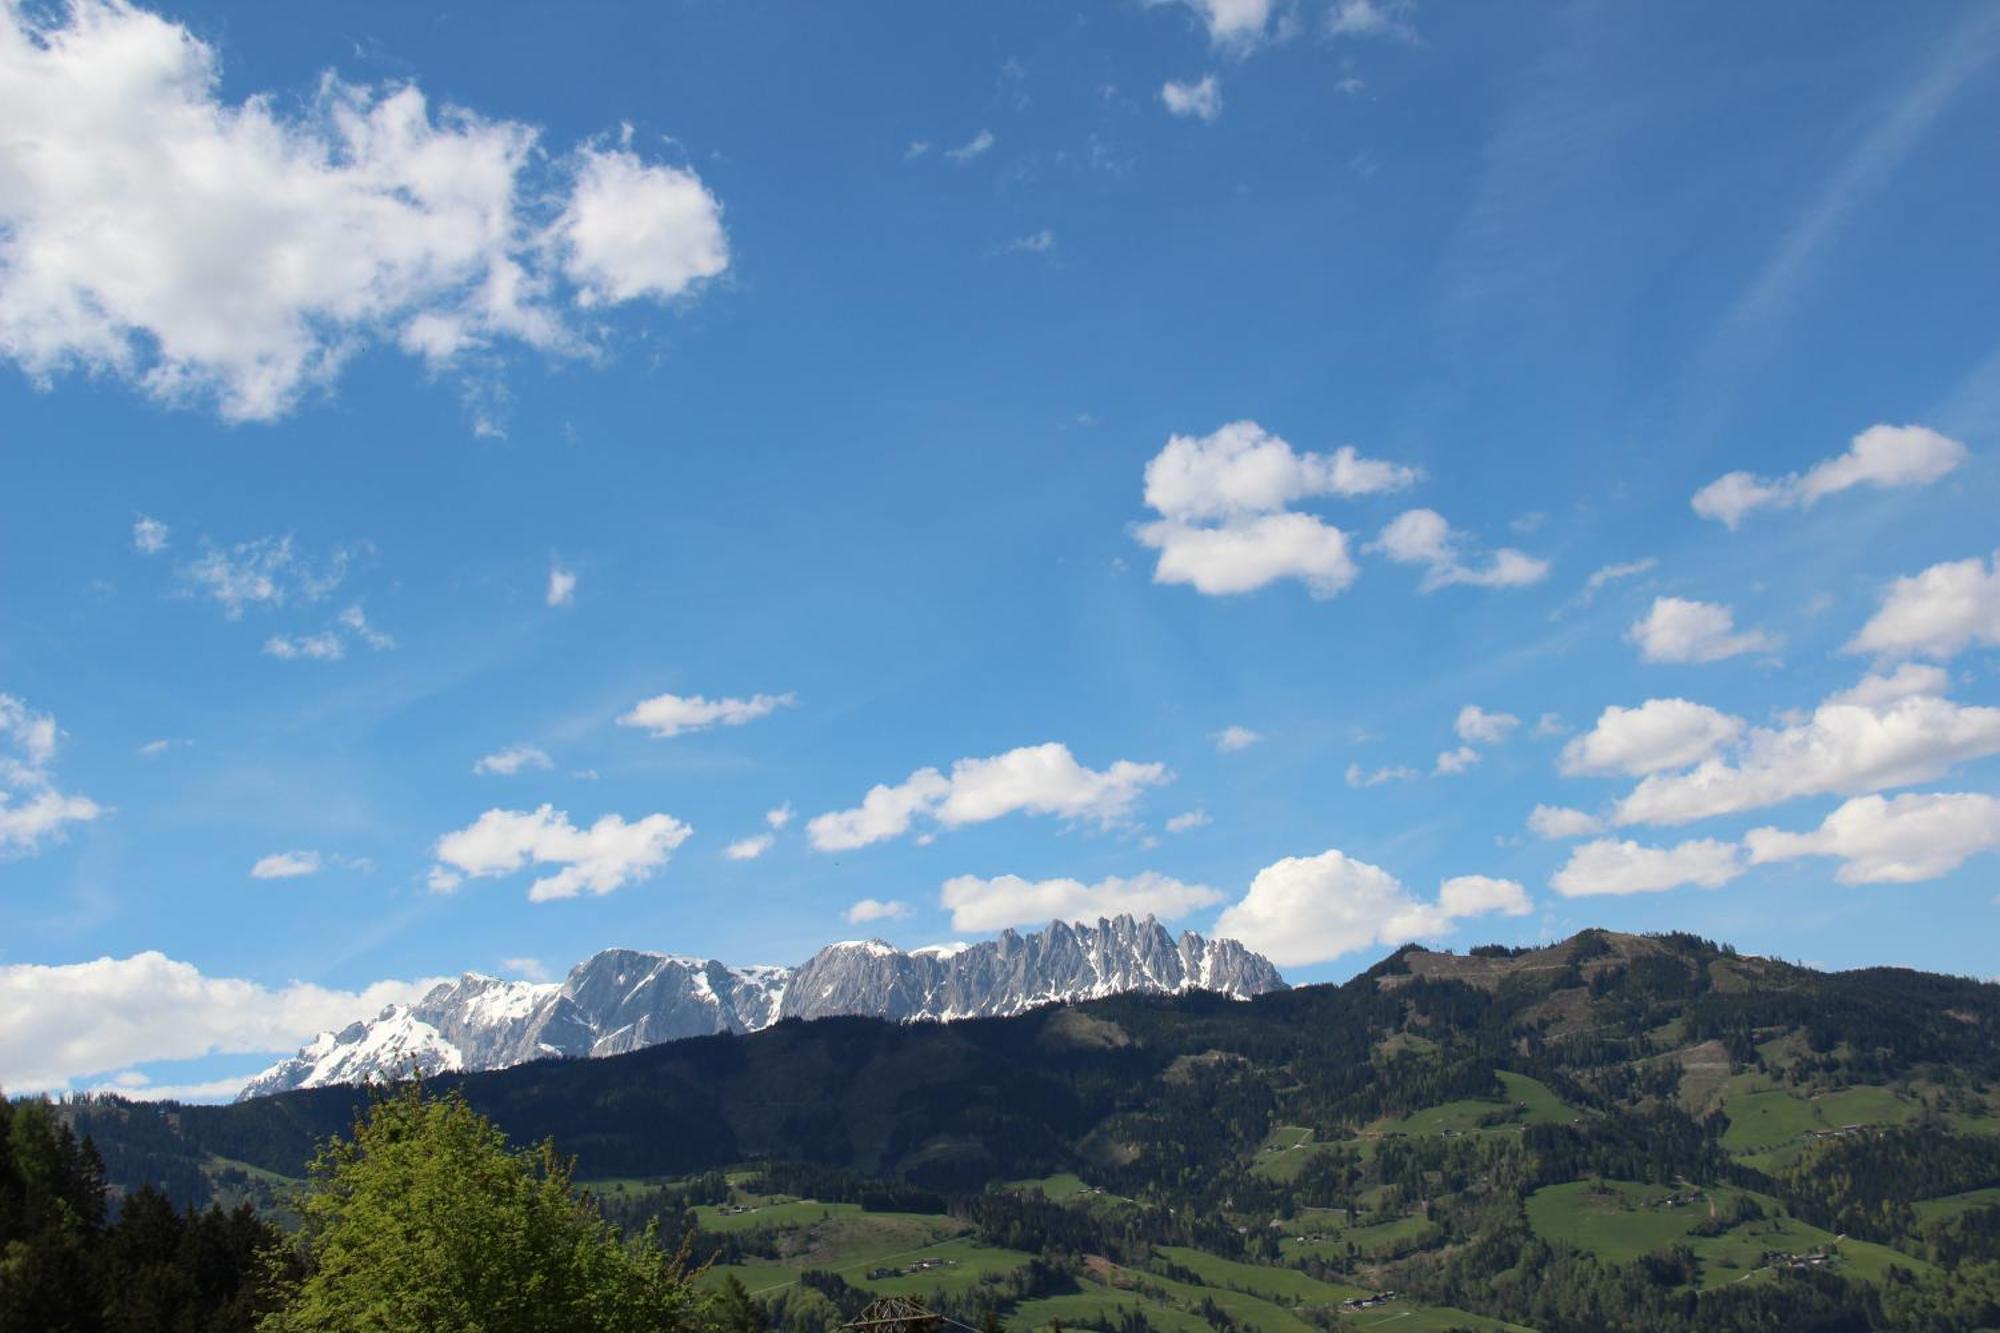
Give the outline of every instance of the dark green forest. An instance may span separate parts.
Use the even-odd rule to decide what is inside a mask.
[[[899,1026],[860,1018],[787,1023],[748,1037],[698,1038],[604,1060],[543,1063],[437,1081],[521,1142],[553,1138],[584,1182],[608,1182],[598,1206],[629,1232],[657,1218],[665,1245],[690,1241],[723,1278],[791,1276],[735,1306],[751,1324],[816,1333],[895,1281],[881,1265],[813,1268],[837,1226],[859,1235],[867,1219],[935,1217],[967,1264],[928,1296],[966,1324],[1042,1322],[1059,1309],[1067,1326],[1293,1330],[1367,1323],[1351,1302],[1389,1291],[1426,1309],[1403,1328],[1951,1330],[2000,1326],[2000,986],[1892,968],[1829,975],[1685,937],[1588,933],[1542,950],[1400,951],[1351,981],[1235,1002],[1210,995],[1122,996],[1005,1019]],[[349,1128],[367,1093],[326,1088],[221,1107],[161,1107],[93,1097],[14,1114],[49,1118],[130,1207],[147,1184],[150,1214],[255,1199],[282,1222],[285,1190],[328,1136]],[[171,1213],[181,1228],[264,1225],[243,1213]],[[761,1226],[754,1208],[775,1198],[815,1201],[779,1209]],[[124,1221],[80,1223],[111,1236]]]
[[[269,1307],[260,1294],[265,1255],[274,1253],[281,1234],[246,1202],[226,1212],[214,1204],[205,1211],[178,1209],[157,1186],[142,1183],[117,1194],[115,1214],[102,1160],[89,1138],[81,1140],[42,1102],[0,1103],[0,1330],[115,1330],[139,1333],[249,1333]]]

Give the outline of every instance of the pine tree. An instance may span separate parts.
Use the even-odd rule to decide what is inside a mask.
[[[769,1326],[769,1321],[764,1311],[734,1274],[728,1274],[715,1294],[707,1316],[709,1326],[717,1333],[765,1333]]]

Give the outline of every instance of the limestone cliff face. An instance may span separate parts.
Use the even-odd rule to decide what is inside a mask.
[[[1135,991],[1176,993],[1200,988],[1242,999],[1286,986],[1270,962],[1231,940],[1208,941],[1190,931],[1175,938],[1155,920],[1123,916],[1090,924],[1057,922],[1027,935],[1010,930],[987,942],[903,951],[881,941],[853,941],[827,946],[799,967],[731,967],[717,961],[620,949],[606,949],[574,967],[562,984],[509,981],[472,973],[436,987],[414,1006],[390,1006],[374,1017],[325,1034],[257,1077],[239,1095],[243,1099],[301,1088],[448,1071],[496,1069],[546,1057],[582,1058],[611,1055],[685,1037],[755,1031],[784,1018],[857,1014],[904,1021],[1010,1015],[1040,1005]]]

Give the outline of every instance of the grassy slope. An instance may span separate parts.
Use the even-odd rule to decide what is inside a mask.
[[[715,1233],[745,1231],[769,1227],[790,1227],[810,1225],[840,1216],[858,1215],[862,1211],[858,1205],[850,1203],[826,1203],[808,1199],[754,1204],[746,1212],[723,1212],[718,1206],[702,1205],[693,1209],[702,1230]]]
[[[2000,1206],[2000,1187],[1989,1187],[1954,1195],[1917,1202],[1914,1206],[1918,1217],[1926,1222],[1949,1220],[1975,1207]]]
[[[1166,1333],[1213,1333],[1205,1319],[1169,1304],[1129,1291],[1123,1291],[1090,1282],[1082,1292],[1048,1297],[1022,1303],[1004,1321],[1009,1328],[1019,1330],[1045,1329],[1058,1320],[1066,1327],[1075,1327],[1096,1322],[1124,1308],[1138,1308],[1150,1324]]]
[[[1217,1285],[1199,1285],[1114,1267],[1109,1270],[1110,1283],[1101,1277],[1087,1281],[1083,1292],[1040,1299],[1019,1305],[1004,1321],[1011,1330],[1046,1329],[1054,1319],[1072,1327],[1127,1308],[1138,1308],[1157,1327],[1172,1333],[1210,1333],[1208,1324],[1196,1312],[1204,1300],[1211,1300],[1240,1324],[1253,1326],[1265,1333],[1303,1333],[1316,1327],[1288,1305],[1289,1298],[1303,1298],[1306,1304],[1334,1310],[1340,1328],[1364,1328],[1389,1321],[1398,1333],[1437,1333],[1455,1329],[1511,1330],[1515,1327],[1464,1311],[1399,1301],[1364,1312],[1340,1315],[1337,1302],[1355,1291],[1337,1284],[1320,1283],[1298,1272],[1228,1261],[1177,1246],[1163,1250],[1162,1255],[1203,1276],[1205,1281],[1262,1290],[1233,1290]]]
[[[1053,1201],[1062,1202],[1084,1195],[1089,1192],[1089,1186],[1073,1173],[1063,1172],[1044,1177],[1018,1180],[1006,1182],[998,1188],[1011,1191],[1038,1191]]]
[[[1568,1124],[1580,1114],[1537,1079],[1510,1072],[1498,1072],[1505,1096],[1495,1099],[1460,1099],[1375,1124],[1363,1137],[1335,1142],[1314,1142],[1311,1130],[1295,1126],[1274,1127],[1256,1154],[1250,1168],[1255,1175],[1277,1182],[1290,1182],[1319,1154],[1333,1148],[1355,1148],[1364,1161],[1372,1156],[1376,1142],[1384,1133],[1420,1136],[1448,1133],[1515,1132],[1525,1124]],[[1506,1116],[1505,1123],[1481,1129],[1480,1121],[1495,1115]]]
[[[884,1295],[924,1296],[940,1290],[959,1295],[976,1286],[984,1276],[1012,1271],[1026,1264],[1032,1257],[1024,1252],[986,1245],[970,1237],[961,1237],[939,1243],[910,1258],[934,1258],[949,1261],[951,1267],[890,1277],[870,1278],[864,1275],[842,1274],[853,1284]]]
[[[1374,1127],[1378,1132],[1417,1135],[1479,1131],[1481,1120],[1499,1114],[1507,1117],[1506,1123],[1492,1128],[1510,1131],[1526,1124],[1567,1124],[1579,1115],[1539,1081],[1520,1074],[1501,1072],[1497,1075],[1506,1092],[1502,1099],[1463,1099],[1428,1108]]]
[[[1727,1079],[1717,1097],[1730,1123],[1722,1141],[1725,1148],[1736,1154],[1765,1154],[1772,1165],[1809,1133],[1852,1125],[1885,1125],[1906,1123],[1922,1113],[1922,1103],[1884,1086],[1856,1085],[1808,1097],[1780,1087],[1765,1075],[1747,1072]]]
[[[1718,1237],[1689,1236],[1689,1230],[1709,1215],[1704,1205],[1665,1208],[1658,1203],[1675,1192],[1664,1187],[1609,1180],[1601,1192],[1591,1181],[1577,1181],[1541,1189],[1527,1199],[1528,1220],[1535,1231],[1546,1239],[1566,1242],[1606,1260],[1624,1263],[1684,1241],[1702,1264],[1701,1286],[1708,1287],[1748,1277],[1759,1271],[1765,1251],[1803,1252],[1836,1244],[1835,1235],[1791,1218],[1777,1217],[1778,1203],[1767,1196],[1718,1186],[1705,1192],[1719,1203],[1741,1193],[1757,1201],[1768,1213],[1765,1219],[1740,1224]],[[1844,1270],[1870,1281],[1882,1281],[1892,1263],[1920,1273],[1930,1269],[1927,1263],[1882,1246],[1845,1238],[1837,1240]]]
[[[1028,1261],[1028,1255],[976,1246],[985,1253],[974,1254],[962,1223],[940,1215],[896,1213],[864,1213],[854,1208],[809,1221],[802,1216],[782,1228],[796,1234],[796,1250],[783,1260],[760,1260],[712,1268],[708,1280],[718,1283],[724,1275],[735,1274],[752,1293],[774,1290],[795,1280],[801,1271],[830,1270],[858,1286],[904,1283],[905,1279],[880,1279],[872,1283],[864,1276],[871,1267],[903,1265],[930,1254],[960,1259],[961,1266],[920,1275],[915,1289],[926,1292],[975,1281],[979,1272],[1010,1269]],[[832,1207],[814,1202],[815,1209]]]
[[[1222,1258],[1184,1247],[1164,1247],[1158,1252],[1173,1263],[1198,1274],[1206,1285],[1245,1291],[1282,1302],[1324,1305],[1336,1305],[1343,1300],[1367,1294],[1360,1288],[1320,1281],[1299,1270],[1246,1263]]]

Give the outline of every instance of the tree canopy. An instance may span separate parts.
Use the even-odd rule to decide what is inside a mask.
[[[281,1309],[264,1318],[263,1333],[653,1333],[694,1328],[704,1313],[681,1257],[666,1254],[650,1234],[629,1242],[573,1188],[570,1163],[548,1142],[527,1151],[510,1150],[502,1133],[454,1092],[435,1097],[413,1084],[375,1098],[347,1136],[328,1142],[312,1164],[311,1185],[301,1202],[296,1252],[301,1277],[288,1285]]]

